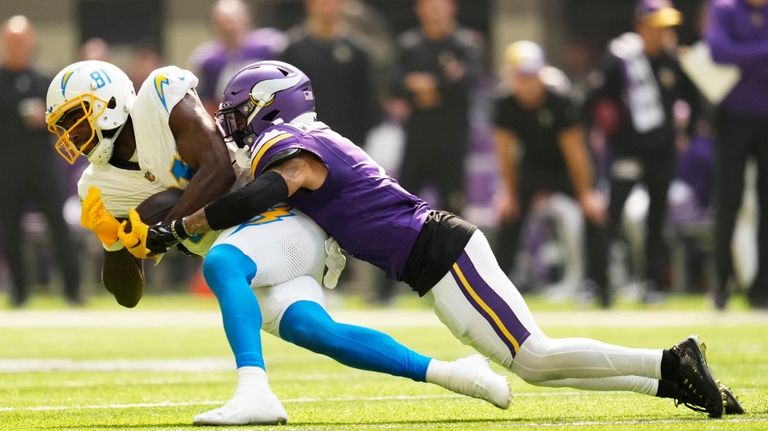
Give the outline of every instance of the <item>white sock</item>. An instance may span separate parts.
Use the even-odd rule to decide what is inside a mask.
[[[569,378],[556,380],[533,382],[528,382],[537,386],[554,387],[570,387],[584,390],[601,391],[627,391],[654,396],[658,393],[658,380],[646,377],[636,376],[616,376],[614,377],[592,378]]]
[[[266,391],[271,393],[271,390],[265,370],[262,368],[254,366],[245,366],[237,369],[238,375],[238,384],[233,399],[241,396],[245,396]]]
[[[279,400],[271,390],[264,369],[257,367],[242,367],[238,370],[238,383],[234,396],[225,404],[221,407],[196,415],[193,422],[197,425],[234,425],[286,423],[288,415]]]
[[[510,369],[526,381],[543,381],[567,379],[584,379],[623,376],[641,376],[653,379],[660,379],[661,349],[647,349],[631,348],[603,343],[595,340],[584,338],[569,338],[551,339],[542,335],[531,335],[521,346]]]
[[[437,384],[444,387],[447,385],[451,376],[451,371],[452,363],[435,359],[432,359],[428,366],[426,374],[426,381],[430,383]]]

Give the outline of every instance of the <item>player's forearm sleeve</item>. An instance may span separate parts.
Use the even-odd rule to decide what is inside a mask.
[[[276,204],[288,199],[288,185],[281,175],[273,171],[268,171],[258,177],[241,189],[224,195],[207,205],[204,210],[208,223],[212,230],[218,230],[238,225],[261,213]]]

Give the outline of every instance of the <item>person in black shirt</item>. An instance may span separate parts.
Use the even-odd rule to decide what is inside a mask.
[[[437,189],[440,208],[460,215],[464,205],[464,162],[469,140],[470,93],[481,69],[483,45],[479,35],[458,25],[455,19],[457,8],[455,0],[415,0],[415,10],[421,24],[420,28],[411,30],[401,35],[398,40],[399,56],[399,71],[395,85],[394,96],[389,105],[395,117],[404,117],[405,145],[404,155],[398,178],[405,188],[419,193],[428,185]]]
[[[369,130],[379,122],[381,115],[380,102],[374,81],[372,64],[367,52],[357,41],[348,29],[343,12],[346,0],[307,0],[306,5],[307,18],[304,24],[292,30],[289,35],[290,41],[282,56],[282,60],[294,65],[304,71],[312,80],[316,98],[317,111],[325,123],[360,145],[364,143]]]
[[[667,209],[667,192],[675,170],[677,146],[684,147],[698,120],[700,109],[700,95],[692,82],[682,70],[678,60],[666,48],[671,29],[682,21],[682,15],[665,0],[640,0],[636,10],[636,33],[627,33],[612,41],[609,46],[609,54],[601,71],[592,78],[593,89],[587,99],[588,112],[594,112],[597,106],[609,107],[616,121],[606,131],[612,159],[609,169],[611,191],[609,207],[610,233],[615,236],[620,225],[625,201],[636,183],[642,182],[647,189],[650,201],[646,223],[645,254],[645,270],[648,283],[645,300],[652,301],[663,284],[665,253],[662,231]],[[673,106],[680,99],[691,107],[687,131],[680,133],[676,128]]]
[[[508,271],[512,265],[523,221],[536,198],[559,192],[577,199],[587,222],[587,238],[590,250],[588,276],[598,285],[601,304],[608,307],[609,299],[605,276],[604,244],[601,226],[605,220],[605,212],[599,194],[593,190],[593,170],[579,121],[579,111],[568,97],[547,86],[542,78],[545,62],[541,48],[533,42],[522,41],[511,44],[507,49],[506,60],[513,93],[497,100],[494,120],[495,128],[494,135],[499,153],[500,169],[507,193],[503,195],[501,207],[501,226],[496,254],[502,269]]]
[[[768,40],[768,0],[745,0],[733,2],[710,2],[709,21],[705,37],[715,62],[740,68],[740,78],[717,107],[714,124],[716,133],[715,186],[715,213],[714,220],[715,254],[718,284],[715,291],[714,304],[719,310],[726,307],[730,292],[737,280],[734,276],[734,260],[732,246],[737,217],[743,204],[747,160],[753,159],[757,170],[757,203],[759,216],[757,238],[757,272],[747,292],[747,298],[751,307],[768,310],[768,221],[768,114],[768,55],[764,55]]]
[[[21,219],[30,202],[46,216],[56,254],[63,273],[66,300],[74,305],[82,302],[79,290],[79,265],[71,237],[63,217],[62,210],[65,198],[52,157],[51,144],[45,125],[45,98],[50,79],[32,65],[35,43],[34,30],[25,16],[15,16],[4,22],[2,33],[4,61],[0,69],[0,142],[4,153],[0,160],[0,182],[4,184],[0,197],[0,233],[2,237],[2,251],[8,262],[11,275],[12,289],[10,297],[11,306],[22,307],[28,299],[29,285],[25,263],[22,255],[23,235]]]

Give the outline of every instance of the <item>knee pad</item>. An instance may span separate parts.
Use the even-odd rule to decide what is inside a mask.
[[[290,305],[283,314],[279,327],[280,336],[285,340],[304,347],[311,347],[307,344],[314,344],[317,339],[319,326],[326,329],[336,324],[320,304],[315,302],[306,300],[296,302]]]
[[[547,366],[545,358],[549,353],[549,338],[541,334],[531,334],[521,346],[514,359],[512,366],[512,371],[526,382],[534,384],[537,382],[549,380],[550,378],[547,371]]]
[[[304,302],[315,303],[324,313],[324,300],[323,291],[315,278],[308,276],[302,276],[274,286],[253,288],[256,295],[264,317],[262,330],[283,339],[280,333],[283,318],[287,310],[296,303]],[[288,325],[293,325],[293,320],[290,315]]]
[[[218,295],[224,283],[228,280],[239,277],[244,279],[249,285],[256,273],[257,269],[255,263],[239,249],[229,244],[223,244],[213,247],[205,257],[202,268],[205,279],[213,291]]]

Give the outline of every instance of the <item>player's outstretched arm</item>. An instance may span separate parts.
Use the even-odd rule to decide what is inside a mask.
[[[117,302],[121,305],[128,308],[132,308],[136,306],[143,295],[144,276],[142,262],[130,254],[127,249],[124,248],[115,252],[105,251],[104,256],[104,263],[102,269],[102,280],[103,284],[108,291],[113,294]]]
[[[187,94],[172,110],[169,119],[169,125],[176,141],[177,148],[182,160],[196,172],[190,181],[181,197],[165,218],[168,221],[188,215],[201,208],[219,196],[225,194],[231,187],[235,180],[235,176],[228,150],[212,119],[198,99],[191,94]]]
[[[291,196],[299,190],[313,191],[322,186],[327,176],[327,167],[310,153],[303,151],[295,156],[283,161],[259,176],[246,186],[239,190],[231,192],[215,200],[203,209],[183,219],[183,226],[186,233],[190,235],[211,230],[224,229],[244,222]]]
[[[134,256],[145,259],[148,255],[162,253],[191,235],[235,226],[248,220],[287,198],[300,189],[313,191],[322,186],[327,176],[327,167],[311,154],[302,152],[260,175],[243,188],[223,195],[210,204],[189,216],[150,226],[143,224],[137,214],[132,211],[131,218],[133,229],[131,233],[123,233],[120,238],[127,247]]]

